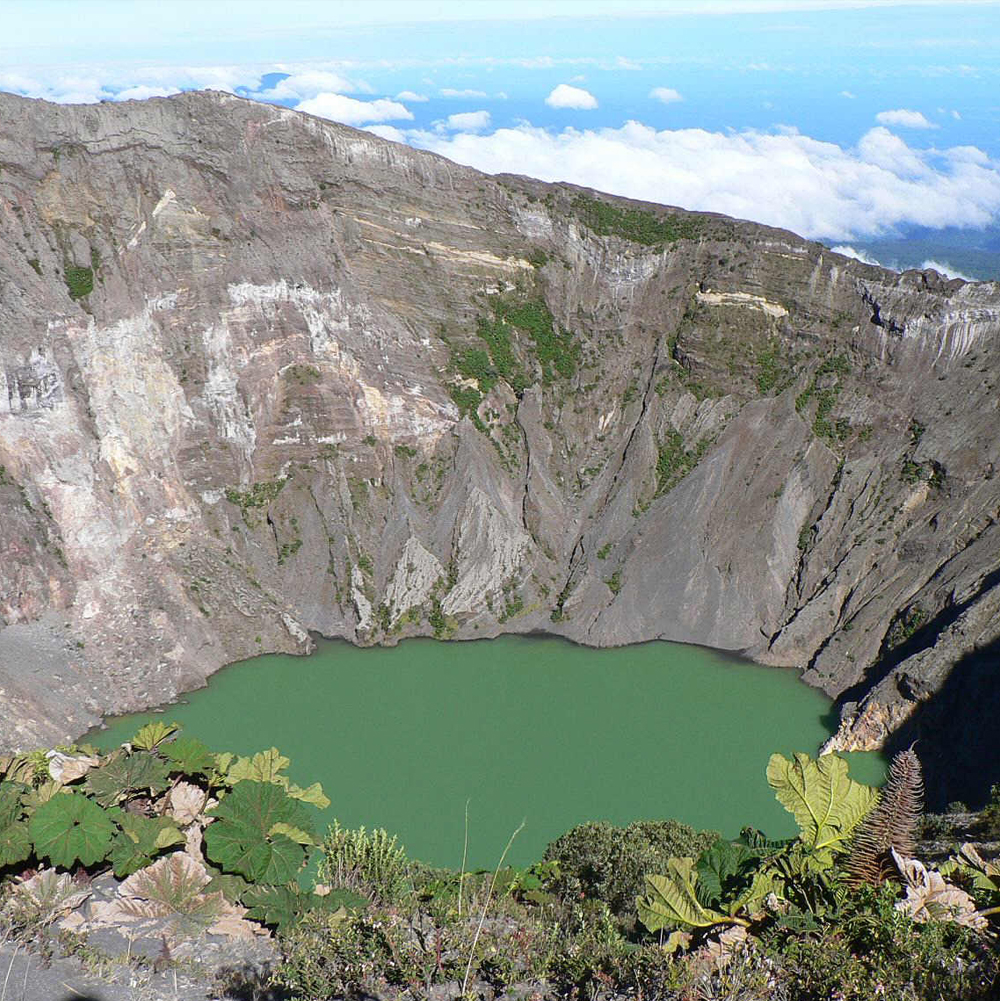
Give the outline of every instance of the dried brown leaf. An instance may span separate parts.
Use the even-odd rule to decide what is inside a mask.
[[[896,908],[909,916],[917,923],[932,921],[952,921],[969,928],[984,930],[987,924],[986,918],[977,913],[974,899],[962,889],[947,882],[939,871],[929,870],[917,859],[903,857],[893,850],[892,856],[906,884],[906,898],[896,904]]]

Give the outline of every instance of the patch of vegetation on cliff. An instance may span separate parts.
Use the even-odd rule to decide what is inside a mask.
[[[294,364],[289,366],[282,372],[282,376],[286,381],[294,383],[300,386],[305,386],[314,384],[320,380],[321,376],[321,372],[316,366],[305,364]]]
[[[71,298],[75,300],[86,297],[93,291],[94,273],[93,268],[70,265],[64,269],[64,280]]]
[[[498,376],[506,380],[516,394],[520,394],[528,386],[528,379],[514,352],[512,341],[512,329],[502,316],[495,313],[493,317],[480,316],[477,320],[477,334],[487,345],[492,366],[492,371]]]
[[[256,482],[247,491],[242,491],[235,488],[226,488],[224,495],[227,501],[240,508],[241,514],[245,522],[250,526],[253,518],[248,516],[251,511],[268,507],[275,499],[288,482],[287,476],[273,480]]]
[[[664,246],[682,239],[696,239],[702,229],[700,219],[679,213],[663,216],[646,209],[627,208],[579,193],[572,200],[571,207],[580,222],[598,236],[614,235],[647,246]]]
[[[557,597],[554,609],[550,615],[550,619],[554,624],[563,621],[570,619],[564,608],[565,604],[575,587],[577,582],[571,578],[567,581]]]
[[[580,354],[580,348],[570,332],[558,327],[544,300],[537,296],[508,294],[491,298],[490,303],[495,319],[520,330],[528,335],[533,345],[533,356],[541,368],[544,383],[550,383],[558,377],[569,379],[575,374]]]
[[[884,640],[886,649],[890,650],[900,646],[905,643],[919,631],[928,622],[930,617],[927,611],[918,604],[913,604],[900,612],[893,620]]]
[[[449,388],[449,393],[458,410],[461,417],[468,416],[477,430],[484,434],[488,434],[488,430],[479,415],[478,411],[483,399],[482,393],[474,387],[451,384]]]
[[[452,363],[456,370],[463,378],[476,381],[481,392],[488,393],[497,382],[497,374],[492,365],[489,353],[484,349],[468,347],[453,353],[452,358]]]
[[[685,448],[683,436],[671,427],[659,444],[656,471],[657,485],[654,497],[659,497],[668,492],[698,465],[712,444],[710,439],[700,439],[692,450]]]
[[[289,542],[283,543],[278,547],[277,558],[277,562],[279,566],[283,565],[289,559],[297,553],[303,544],[303,540],[299,537],[295,537]]]
[[[520,614],[525,608],[522,595],[517,590],[517,583],[514,579],[505,583],[503,587],[503,605],[497,616],[498,622],[504,623]]]
[[[474,381],[480,394],[488,394],[502,378],[518,396],[533,382],[526,368],[537,363],[543,384],[550,384],[558,378],[570,378],[575,374],[581,350],[570,332],[558,328],[550,311],[541,297],[520,289],[514,292],[490,296],[488,300],[490,315],[480,315],[476,321],[476,335],[484,346],[469,345],[451,350],[451,364],[454,370],[466,380]],[[452,389],[452,397],[463,413],[471,414],[472,397],[464,391],[459,399]],[[527,336],[518,340],[517,333]]]
[[[912,486],[920,482],[926,481],[933,489],[941,489],[945,484],[947,477],[945,468],[938,462],[932,459],[925,462],[917,462],[913,456],[922,439],[926,429],[921,423],[914,419],[911,423],[909,428],[910,436],[909,446],[903,458],[900,471],[900,479],[908,485]]]
[[[764,395],[777,395],[794,382],[794,367],[786,363],[786,350],[779,340],[771,338],[763,348],[754,350],[755,380],[758,391]]]
[[[851,373],[850,364],[845,354],[839,354],[828,358],[817,368],[805,390],[796,397],[795,404],[798,413],[804,414],[815,399],[816,405],[811,426],[814,435],[824,440],[832,447],[847,440],[850,436],[852,428],[848,419],[831,420],[830,415],[843,388],[842,379]],[[820,388],[821,383],[830,381],[831,376],[834,380],[831,385],[826,385]]]

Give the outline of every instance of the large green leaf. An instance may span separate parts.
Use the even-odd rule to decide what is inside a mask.
[[[805,847],[826,864],[832,860],[833,854],[844,850],[856,826],[874,806],[878,797],[878,790],[849,779],[847,761],[834,754],[821,755],[816,761],[803,753],[796,753],[791,761],[778,754],[771,755],[767,770],[767,779],[778,800],[795,818],[800,830],[800,839]]]
[[[225,870],[237,873],[254,882],[283,883],[293,879],[304,861],[304,851],[300,846],[283,834],[264,836],[250,825],[229,821],[213,824],[206,830],[205,839],[208,856]]]
[[[277,748],[273,748],[257,753],[250,757],[239,756],[229,767],[226,778],[231,784],[246,780],[281,784],[282,779],[287,783],[287,778],[279,774],[289,765],[290,760],[279,752]]]
[[[122,829],[115,837],[109,857],[116,875],[120,878],[127,876],[151,863],[154,856],[167,847],[184,843],[185,837],[173,819],[168,817],[152,818],[121,812],[117,819]]]
[[[695,868],[697,874],[696,885],[698,899],[703,905],[713,907],[725,907],[728,902],[737,900],[753,878],[753,872],[758,863],[758,855],[745,845],[720,839],[698,857]]]
[[[4,828],[21,818],[24,812],[22,797],[28,790],[27,786],[19,782],[5,781],[0,781],[0,828]]]
[[[304,852],[301,846],[281,831],[293,828],[298,832],[312,837],[312,827],[303,807],[279,786],[270,781],[240,780],[212,812],[217,819],[206,829],[205,840],[208,857],[219,864],[225,871],[235,872],[254,882],[284,883],[293,878],[304,860]]]
[[[139,845],[120,831],[114,838],[108,858],[113,868],[115,876],[122,879],[147,866],[152,862],[152,855],[142,850]]]
[[[299,844],[305,846],[311,846],[316,844],[316,838],[311,834],[284,822],[278,822],[268,831],[268,835],[282,834]]]
[[[780,898],[783,894],[782,883],[776,878],[775,874],[766,864],[754,873],[750,884],[730,906],[729,913],[734,914],[740,911],[753,915],[762,909],[766,898],[773,892]]]
[[[721,923],[747,923],[741,920],[703,906],[698,899],[695,883],[694,860],[690,858],[671,858],[668,862],[668,874],[646,876],[647,898],[636,898],[639,918],[650,932],[673,925],[680,924],[696,927],[707,927]]]
[[[305,789],[291,782],[287,775],[283,774],[290,762],[288,758],[280,754],[277,748],[273,747],[265,751],[259,752],[251,757],[241,756],[220,766],[220,770],[225,771],[225,779],[230,785],[248,780],[273,783],[285,789],[291,797],[323,809],[330,805],[330,801],[324,794],[320,783],[316,782]]]
[[[175,723],[164,723],[160,721],[155,721],[141,727],[129,743],[135,749],[149,751],[154,749],[168,737],[180,729],[179,724]]]
[[[104,859],[110,848],[114,825],[101,807],[83,795],[74,792],[55,796],[39,806],[29,822],[29,831],[38,857],[47,857],[53,865],[68,868],[78,861],[84,865],[92,865]]]
[[[291,782],[287,786],[288,793],[291,797],[324,810],[332,804],[329,798],[325,795],[319,782],[315,782],[305,789]]]
[[[166,789],[169,783],[168,766],[152,754],[144,753],[127,753],[120,751],[113,753],[104,764],[88,773],[83,787],[101,806],[112,806],[134,792],[149,792],[153,795]]]
[[[208,774],[215,767],[215,756],[203,742],[194,737],[181,737],[175,740],[165,743],[159,748],[159,752],[173,763],[169,769],[174,772],[179,771],[187,775],[202,774]]]
[[[245,892],[253,885],[239,875],[228,873],[214,875],[209,883],[205,888],[206,893],[222,892],[226,900],[232,903],[240,903]]]
[[[308,911],[316,898],[311,894],[306,894],[293,885],[289,886],[252,886],[244,895],[242,903],[248,908],[247,917],[284,930]]]
[[[0,828],[0,868],[17,864],[26,860],[30,857],[32,850],[31,840],[27,822],[19,821]]]
[[[29,786],[13,781],[0,781],[0,868],[23,862],[30,857],[32,849],[27,823],[22,819],[25,811],[23,798],[29,790]]]

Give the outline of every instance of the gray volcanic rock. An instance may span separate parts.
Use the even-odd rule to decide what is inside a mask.
[[[199,684],[220,665],[264,651],[307,651],[310,630],[367,644],[430,633],[458,638],[544,630],[597,646],[663,638],[744,651],[763,663],[803,668],[808,682],[851,699],[837,746],[872,746],[937,691],[965,652],[1000,635],[994,608],[1000,566],[997,381],[1000,287],[864,266],[781,230],[507,176],[493,177],[356,130],[221,93],[190,93],[146,102],[65,107],[0,94],[0,626],[0,688],[20,693],[0,725],[0,746],[67,738],[97,713],[151,706]],[[57,681],[26,683],[13,631],[44,630],[78,714],[69,716]]]

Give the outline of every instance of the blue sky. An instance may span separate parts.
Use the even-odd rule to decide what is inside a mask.
[[[917,266],[927,260],[980,277],[1000,277],[1000,4],[991,2],[866,2],[862,0],[716,0],[712,2],[489,0],[370,0],[363,4],[333,0],[100,2],[6,0],[0,51],[0,89],[62,101],[139,98],[210,86],[306,110],[493,171],[502,170],[571,181],[643,198],[759,219],[892,263]]]

